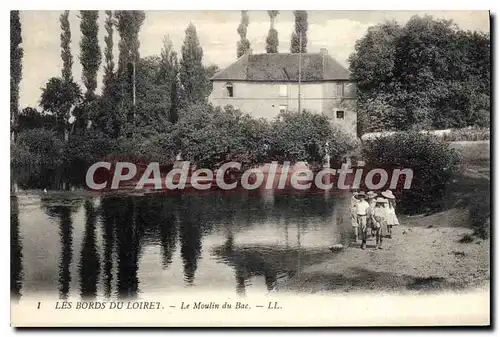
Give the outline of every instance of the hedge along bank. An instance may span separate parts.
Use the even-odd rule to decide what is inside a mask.
[[[314,171],[305,165],[299,168],[292,166],[286,161],[281,164],[275,162],[259,167],[252,168],[241,171],[242,164],[237,162],[229,162],[225,163],[215,170],[202,168],[193,170],[189,161],[180,162],[181,167],[160,165],[157,161],[149,163],[143,172],[139,172],[137,163],[121,161],[114,163],[102,161],[90,166],[86,174],[86,184],[89,189],[95,191],[115,190],[126,189],[183,190],[189,188],[202,191],[214,188],[225,190],[233,190],[239,188],[247,190],[253,190],[261,188],[270,189],[281,189],[290,188],[301,191],[314,189],[327,190],[336,190],[367,189],[371,190],[392,189],[411,189],[413,178],[413,170],[403,168],[367,168],[363,166],[353,168],[345,163],[339,168],[324,168]]]

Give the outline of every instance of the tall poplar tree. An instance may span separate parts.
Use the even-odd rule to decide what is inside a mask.
[[[97,87],[97,72],[98,72],[102,57],[98,37],[98,32],[99,28],[98,21],[99,14],[98,11],[80,11],[81,20],[80,27],[82,35],[80,43],[80,61],[82,65],[82,79],[86,88],[85,97],[88,100],[92,100],[95,96],[95,91]]]
[[[120,11],[116,11],[115,16],[117,20],[117,29],[120,36],[119,49],[118,72],[121,74],[127,71],[129,66],[129,63],[138,61],[140,57],[139,50],[140,44],[138,36],[141,27],[145,19],[145,15],[144,11],[129,11],[124,10]]]
[[[69,19],[69,15],[70,11],[66,10],[61,14],[60,19],[60,26],[62,31],[60,36],[61,44],[61,57],[63,62],[62,73],[62,78],[64,82],[69,83],[73,81],[72,71],[73,59],[70,46],[71,42],[71,33]]]
[[[182,57],[180,63],[180,81],[182,86],[183,96],[183,105],[200,102],[204,101],[206,92],[206,81],[207,83],[206,73],[202,63],[203,54],[203,50],[199,42],[195,26],[191,22],[185,32],[185,37],[182,48]]]
[[[13,131],[12,129],[13,135],[17,125],[19,105],[19,86],[22,76],[22,64],[23,50],[21,46],[22,42],[21,27],[19,11],[11,11],[10,16],[10,58],[11,62],[10,83],[11,98],[10,102],[11,120]]]
[[[241,21],[239,26],[238,27],[237,31],[240,37],[240,41],[237,42],[237,55],[238,59],[240,57],[246,52],[250,49],[250,41],[246,38],[247,33],[247,29],[249,24],[249,19],[247,11],[241,11]]]
[[[298,52],[307,53],[307,44],[308,40],[307,38],[308,22],[307,20],[308,16],[307,11],[302,11],[296,10],[298,11],[294,11],[295,21],[295,30],[292,34],[291,41],[291,53],[300,53]],[[300,44],[300,36],[302,36],[302,44]]]
[[[122,10],[115,13],[117,29],[120,36],[117,76],[118,83],[122,97],[121,100],[123,109],[127,110],[127,107],[131,107],[132,98],[133,76],[132,78],[134,63],[136,66],[140,58],[139,49],[140,44],[138,36],[141,27],[145,19],[145,15],[144,11],[130,11]]]
[[[109,90],[114,78],[114,70],[113,45],[114,20],[113,13],[110,9],[105,11],[106,16],[105,25],[106,34],[105,38],[104,61],[104,71],[103,82],[104,86],[103,93],[107,93]]]
[[[268,14],[270,18],[270,28],[266,41],[266,52],[269,53],[278,53],[279,40],[278,39],[278,33],[274,26],[276,17],[279,13],[279,11],[275,10],[270,10],[269,9]]]
[[[169,121],[172,123],[176,123],[178,119],[179,95],[179,65],[177,53],[173,48],[172,40],[167,36],[165,36],[163,42],[163,47],[161,53],[160,75],[169,89],[170,98]]]
[[[101,99],[101,106],[97,115],[96,121],[98,128],[113,138],[119,137],[121,132],[121,128],[125,121],[125,116],[120,109],[120,93],[118,84],[116,80],[115,69],[115,65],[113,51],[114,43],[113,34],[116,21],[111,10],[106,10],[105,28],[106,32],[105,39],[104,60],[103,91]]]

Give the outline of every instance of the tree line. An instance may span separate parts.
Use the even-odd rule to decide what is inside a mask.
[[[30,107],[18,112],[19,90],[23,56],[21,26],[18,11],[11,11],[11,111],[12,129],[17,135],[12,145],[12,162],[15,167],[30,167],[31,177],[43,175],[50,177],[76,170],[79,176],[85,175],[77,170],[107,156],[145,157],[149,160],[172,161],[180,154],[197,165],[212,167],[225,160],[241,160],[247,167],[271,160],[280,160],[319,162],[326,154],[324,145],[329,142],[329,155],[337,157],[353,149],[355,142],[330,124],[327,117],[310,113],[286,113],[271,121],[256,119],[231,107],[216,108],[207,103],[207,97],[211,91],[210,77],[217,71],[217,65],[203,66],[203,53],[194,24],[188,25],[180,54],[176,52],[169,37],[165,36],[160,54],[141,58],[139,33],[145,19],[144,11],[106,11],[104,49],[98,44],[99,11],[79,11],[81,36],[78,58],[82,65],[82,88],[75,82],[72,72],[74,57],[70,47],[72,36],[68,10],[60,15],[62,73],[50,79],[43,88],[40,100],[42,112]],[[352,79],[358,86],[358,125],[362,131],[405,130],[427,128],[460,127],[470,125],[489,126],[490,65],[489,34],[459,30],[452,22],[426,17],[413,17],[405,26],[390,21],[370,28],[364,37],[357,41],[355,49],[349,60]],[[307,51],[307,11],[295,11],[295,29],[292,35],[292,52]],[[247,12],[242,11],[241,23],[237,29],[240,39],[237,44],[237,53],[248,51],[250,44],[246,36],[249,19]],[[270,53],[279,50],[274,23],[279,11],[268,11],[271,22],[266,49]],[[102,61],[104,66],[102,92],[97,94],[97,75]],[[118,48],[117,65],[113,53],[115,43]],[[115,30],[120,38],[114,41]]]
[[[62,68],[60,75],[50,78],[42,89],[40,105],[43,110],[40,114],[31,106],[18,113],[19,87],[22,66],[21,27],[18,11],[11,11],[11,57],[12,61],[11,82],[11,101],[12,129],[14,133],[21,131],[26,126],[34,126],[40,122],[44,126],[51,125],[61,139],[66,134],[82,133],[89,128],[113,138],[117,138],[134,129],[146,134],[161,130],[162,126],[168,122],[173,123],[177,122],[179,110],[186,106],[204,101],[211,90],[209,79],[218,69],[215,65],[205,67],[202,62],[203,50],[199,42],[195,26],[191,24],[187,27],[180,57],[174,49],[169,37],[165,36],[160,56],[141,57],[139,51],[139,32],[145,19],[145,13],[141,11],[106,11],[104,52],[102,53],[98,38],[99,26],[99,11],[79,11],[81,38],[79,45],[80,52],[78,57],[82,66],[83,89],[75,81],[72,70],[74,56],[70,47],[72,36],[68,11],[64,11],[60,17],[60,35]],[[102,61],[104,64],[102,93],[97,95],[96,90],[98,86],[97,76]],[[118,56],[116,65],[112,49],[117,42],[118,48]],[[118,33],[119,41],[112,40],[115,29]],[[144,121],[155,121],[146,127]]]
[[[194,25],[190,24],[185,31],[185,37],[179,57],[167,35],[164,39],[160,55],[141,57],[139,51],[139,32],[145,19],[144,11],[106,11],[104,47],[102,51],[98,41],[99,11],[79,11],[81,37],[78,57],[82,65],[82,88],[75,81],[72,73],[73,55],[70,47],[72,38],[68,10],[60,15],[61,32],[60,36],[62,66],[60,75],[49,79],[43,88],[40,100],[42,112],[30,107],[24,109],[18,116],[13,128],[18,135],[12,145],[11,165],[18,174],[20,186],[54,186],[54,180],[69,179],[67,186],[80,184],[87,166],[105,158],[129,158],[133,160],[154,160],[169,164],[179,156],[195,165],[210,168],[229,160],[236,160],[248,167],[275,160],[321,162],[328,151],[331,156],[338,157],[354,147],[355,141],[330,124],[328,117],[307,112],[282,114],[275,120],[256,119],[230,106],[222,108],[208,105],[207,98],[211,91],[210,77],[217,71],[217,66],[203,66],[203,51]],[[104,65],[102,92],[97,94],[97,74],[102,61]],[[11,28],[20,33],[19,13],[15,13]],[[245,37],[245,18],[239,28],[240,35]],[[117,65],[112,51],[116,42],[118,46]],[[119,41],[113,39],[115,29],[118,33]],[[244,48],[250,44],[241,42]],[[12,60],[21,63],[21,58]]]

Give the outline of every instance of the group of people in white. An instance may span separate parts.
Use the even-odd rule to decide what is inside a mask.
[[[373,191],[363,192],[364,191],[354,192],[351,201],[351,220],[356,240],[361,240],[361,249],[366,249],[366,242],[369,234],[375,237],[377,249],[382,249],[383,237],[392,238],[392,231],[393,227],[399,225],[395,210],[396,206],[396,199],[394,194],[389,189],[379,194]]]

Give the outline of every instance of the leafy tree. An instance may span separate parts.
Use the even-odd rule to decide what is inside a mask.
[[[195,26],[191,23],[185,31],[185,37],[182,49],[182,58],[180,61],[180,80],[182,87],[183,102],[182,103],[184,107],[190,104],[199,103],[205,101],[207,94],[206,86],[207,82],[206,73],[202,63],[203,51],[198,39]]]
[[[278,33],[276,29],[274,28],[276,16],[280,13],[276,10],[270,10],[269,9],[268,14],[270,18],[270,29],[268,35],[266,39],[266,52],[269,53],[278,53],[279,40],[278,39]]]
[[[161,58],[157,56],[151,56],[140,60],[137,64],[136,79],[136,110],[137,116],[134,125],[135,133],[141,132],[144,137],[162,131],[168,123],[170,110],[170,85],[166,82],[164,78],[160,77]]]
[[[62,78],[67,84],[73,81],[72,71],[73,61],[73,57],[71,51],[71,33],[69,19],[69,15],[70,11],[66,10],[61,14],[60,19],[60,26],[62,31],[60,36],[61,44],[61,57],[63,62],[62,73]]]
[[[73,107],[78,105],[81,101],[81,91],[77,84],[73,82],[66,82],[63,79],[54,77],[49,80],[44,88],[43,87],[40,102],[44,110],[54,113],[56,117],[56,131],[62,137],[68,126],[68,120],[70,116],[70,109]]]
[[[22,65],[23,49],[21,45],[22,44],[21,25],[19,15],[19,11],[11,11],[10,16],[10,34],[11,38],[10,43],[10,58],[11,62],[10,83],[10,91],[11,97],[10,101],[11,121],[11,125],[14,131],[17,126],[17,119],[19,107],[19,86],[22,75]]]
[[[294,11],[295,21],[295,30],[292,34],[291,41],[291,53],[300,53],[298,52],[307,53],[307,44],[308,40],[307,38],[308,22],[307,20],[308,16],[307,11],[302,11],[298,10]],[[302,36],[302,45],[300,42],[300,36]]]
[[[358,110],[360,133],[372,131],[441,128],[459,128],[471,125],[484,125],[489,123],[490,58],[489,54],[490,42],[489,34],[462,31],[450,21],[434,19],[430,16],[419,17],[415,16],[403,27],[394,22],[388,22],[370,28],[365,36],[356,42],[355,51],[349,58],[351,76],[358,86]]]
[[[238,27],[237,31],[240,37],[240,41],[237,42],[237,58],[241,57],[244,54],[250,50],[250,42],[247,38],[246,36],[249,23],[248,11],[241,11],[241,21],[239,26]]]
[[[80,27],[82,35],[80,43],[80,59],[82,66],[82,79],[86,89],[85,97],[88,101],[94,99],[95,93],[97,86],[97,74],[101,61],[101,51],[99,46],[98,31],[99,30],[98,19],[99,15],[98,11],[80,11],[81,20]]]

